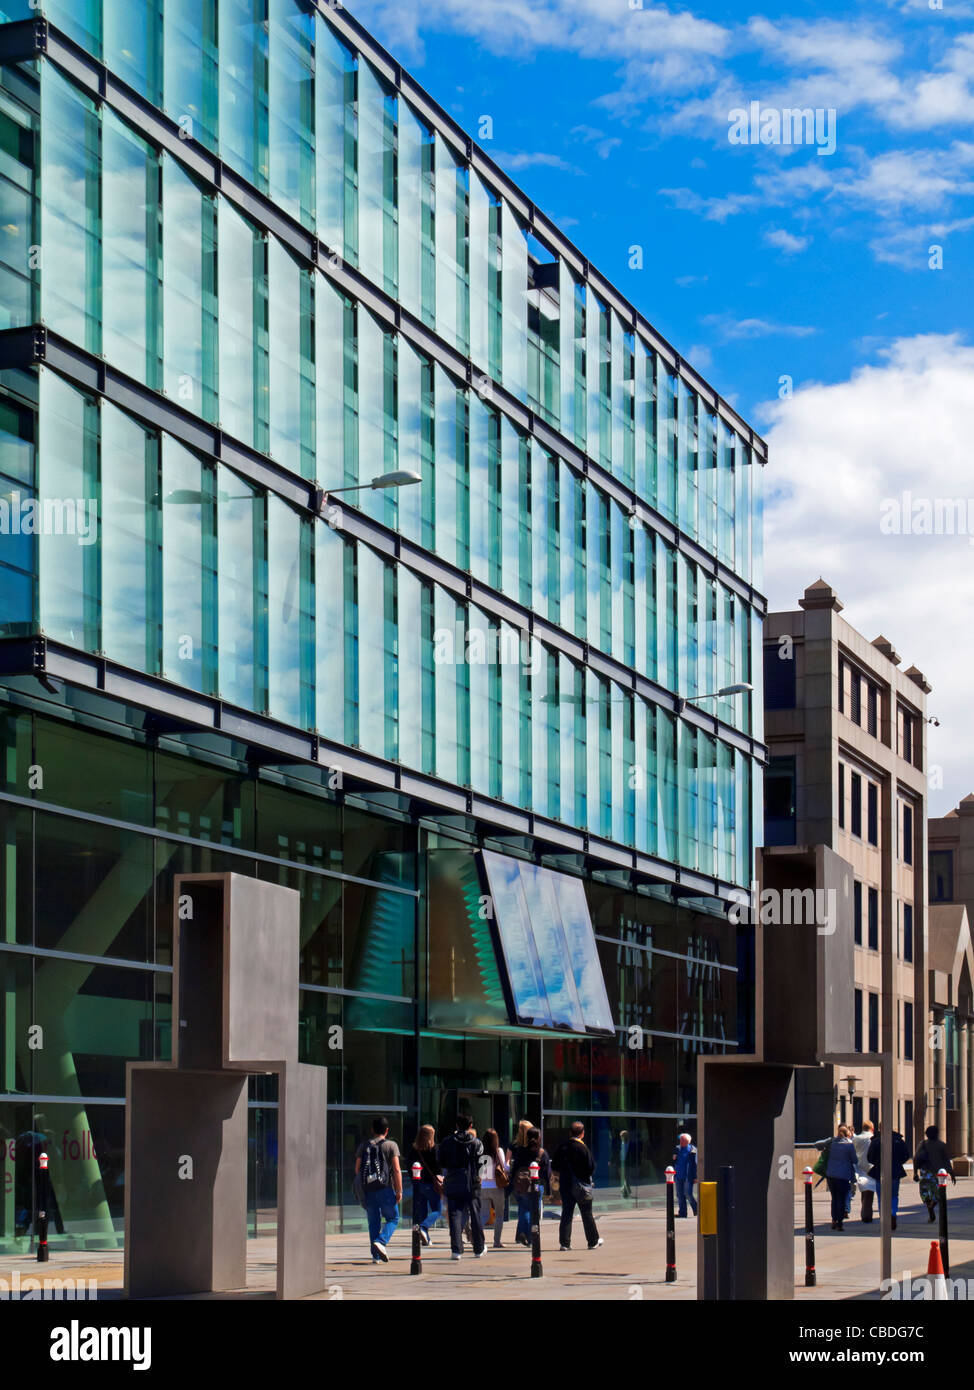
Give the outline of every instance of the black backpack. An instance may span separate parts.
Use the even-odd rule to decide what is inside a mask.
[[[365,1191],[376,1190],[390,1185],[390,1172],[389,1165],[383,1145],[387,1142],[383,1139],[373,1138],[365,1143],[362,1155],[361,1171],[362,1185]]]

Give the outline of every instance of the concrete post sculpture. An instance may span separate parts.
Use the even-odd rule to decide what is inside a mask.
[[[325,1285],[325,1180],[326,1070],[298,1062],[299,894],[293,890],[237,874],[181,875],[175,879],[172,1063],[129,1063],[126,1071],[125,1296],[137,1298],[240,1289],[246,1286],[247,1076],[251,1072],[276,1073],[279,1078],[278,1139],[277,1298],[290,1299],[321,1291]]]

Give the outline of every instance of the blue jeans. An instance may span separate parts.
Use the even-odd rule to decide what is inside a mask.
[[[675,1181],[676,1193],[679,1204],[679,1214],[682,1218],[687,1216],[687,1202],[689,1202],[694,1214],[697,1215],[697,1205],[693,1194],[694,1180],[687,1177],[677,1177]]]
[[[898,1201],[900,1182],[900,1178],[894,1178],[892,1184],[891,1215],[895,1217],[898,1213]],[[881,1185],[880,1180],[877,1176],[876,1181],[876,1205],[877,1211],[881,1212]]]
[[[524,1235],[529,1241],[531,1238],[531,1230],[533,1217],[535,1210],[536,1197],[534,1193],[523,1195],[515,1194],[517,1205],[517,1220],[516,1235]]]
[[[413,1221],[428,1232],[436,1223],[441,1215],[442,1207],[441,1197],[434,1184],[424,1181],[413,1184]]]
[[[370,1191],[365,1194],[365,1204],[368,1221],[370,1243],[377,1241],[387,1246],[399,1224],[399,1207],[393,1189],[388,1186]]]

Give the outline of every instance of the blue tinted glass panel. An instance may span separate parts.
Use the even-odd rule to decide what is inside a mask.
[[[528,1026],[551,1027],[552,1019],[520,878],[520,862],[489,851],[483,851],[483,855],[503,957],[511,989],[515,1016],[518,1023]]]

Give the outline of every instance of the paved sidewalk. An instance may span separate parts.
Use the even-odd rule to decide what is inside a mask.
[[[576,1246],[568,1253],[558,1251],[558,1222],[546,1218],[543,1227],[543,1279],[530,1279],[530,1251],[513,1243],[514,1222],[507,1226],[505,1248],[476,1259],[468,1252],[458,1264],[450,1260],[448,1235],[442,1225],[434,1231],[434,1245],[423,1252],[423,1276],[410,1278],[411,1229],[403,1224],[391,1244],[389,1264],[373,1266],[365,1232],[330,1236],[327,1245],[327,1289],[319,1299],[498,1301],[696,1299],[696,1223],[692,1219],[676,1221],[678,1281],[665,1284],[665,1216],[661,1205],[631,1213],[611,1213],[598,1219],[605,1245],[589,1252],[576,1219]],[[795,1297],[798,1301],[879,1298],[879,1222],[863,1225],[855,1214],[841,1234],[830,1231],[828,1194],[824,1185],[815,1192],[817,1287],[804,1288],[803,1193],[795,1194]],[[9,1286],[14,1269],[24,1278],[97,1279],[99,1297],[120,1298],[123,1266],[118,1251],[54,1254],[47,1265],[38,1265],[33,1256],[0,1256],[0,1276]],[[899,1280],[907,1270],[915,1278],[925,1273],[930,1245],[939,1228],[931,1224],[909,1181],[902,1188],[903,1202],[893,1244],[893,1275]],[[974,1279],[974,1179],[961,1179],[950,1192],[952,1276]],[[269,1298],[274,1288],[276,1248],[272,1236],[248,1240],[248,1290],[216,1297]]]

